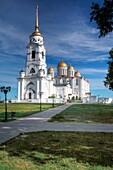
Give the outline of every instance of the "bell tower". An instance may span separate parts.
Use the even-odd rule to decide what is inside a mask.
[[[39,30],[38,17],[38,6],[36,6],[36,16],[35,31],[31,34],[29,38],[30,40],[29,44],[27,46],[27,52],[26,69],[26,76],[33,76],[40,77],[40,75],[44,77],[46,77],[47,73],[46,58],[46,50],[44,44],[44,38],[42,34],[41,34]]]
[[[39,99],[40,98],[40,94],[42,94],[41,98],[47,97],[46,86],[47,69],[46,62],[46,50],[44,44],[44,38],[42,34],[41,34],[39,30],[38,17],[38,6],[36,6],[36,14],[35,31],[30,35],[29,39],[29,43],[27,46],[27,50],[26,67],[26,71],[22,70],[20,72],[20,76],[18,79],[18,101],[25,100]]]

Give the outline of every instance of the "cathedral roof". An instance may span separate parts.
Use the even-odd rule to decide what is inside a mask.
[[[67,67],[67,64],[63,61],[61,61],[58,65],[58,67]]]
[[[69,69],[74,70],[74,68],[71,64],[68,68]]]
[[[54,68],[52,66],[47,70],[50,71],[54,71]]]
[[[81,73],[77,70],[75,73],[76,74],[74,75],[81,76]]]
[[[22,68],[20,71],[20,73],[25,72]]]
[[[31,36],[38,36],[36,35],[41,36],[43,35],[39,32],[40,31],[35,30],[35,32],[33,32]]]
[[[74,73],[76,74],[80,74],[80,72],[78,70]]]

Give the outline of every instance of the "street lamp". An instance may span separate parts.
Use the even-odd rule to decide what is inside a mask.
[[[11,87],[9,86],[10,87],[6,87],[2,86],[4,87],[0,87],[0,91],[3,92],[4,92],[5,96],[5,121],[7,121],[7,93],[11,91]]]
[[[64,95],[64,103],[66,103],[66,95]]]
[[[63,95],[63,101],[65,104],[65,98],[64,91],[65,89],[63,87],[62,91],[63,91],[62,97]]]
[[[41,100],[43,92],[39,92],[40,100],[40,112],[42,109],[42,105]]]
[[[98,106],[99,104],[99,96],[101,95],[97,95],[98,99]]]
[[[54,102],[55,94],[53,94],[53,102],[52,106],[54,107]]]

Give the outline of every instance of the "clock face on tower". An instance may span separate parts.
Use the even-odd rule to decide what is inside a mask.
[[[30,41],[33,43],[35,43],[41,45],[43,44],[43,38],[38,36],[33,36],[35,37],[31,37]]]

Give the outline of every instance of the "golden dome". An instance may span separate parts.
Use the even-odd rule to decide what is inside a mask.
[[[75,75],[77,75],[81,76],[81,73],[77,70],[75,73]]]
[[[58,67],[67,67],[67,64],[63,61],[61,61],[58,65]]]
[[[38,31],[34,31],[36,32],[33,32],[31,36],[42,36],[40,32]]]
[[[71,64],[68,68],[69,69],[74,70],[74,68]]]
[[[54,71],[54,68],[52,66],[47,70],[50,71]]]

